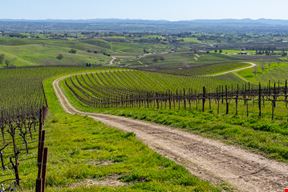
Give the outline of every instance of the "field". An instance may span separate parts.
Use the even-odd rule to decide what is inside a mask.
[[[82,65],[86,65],[87,63],[95,65],[108,65],[111,58],[111,54],[116,55],[134,57],[143,54],[143,50],[146,49],[150,51],[159,51],[168,49],[167,45],[142,44],[135,42],[116,42],[113,38],[108,41],[101,39],[84,39],[80,40],[71,38],[66,40],[34,39],[0,38],[0,55],[4,53],[5,59],[8,63],[4,62],[0,63],[0,67],[10,66],[36,66],[43,65],[47,66],[56,65]],[[62,58],[57,57],[62,54]],[[76,53],[70,51],[73,49]]]
[[[18,180],[23,191],[34,191],[37,177],[37,153],[39,159],[39,153],[42,122],[46,132],[45,147],[49,148],[46,181],[47,191],[140,191],[233,191],[231,185],[223,180],[216,182],[193,176],[189,170],[158,154],[144,144],[131,132],[124,132],[96,121],[84,115],[66,113],[54,92],[54,79],[62,78],[60,87],[71,104],[79,110],[85,112],[117,115],[169,126],[181,130],[242,148],[254,153],[260,154],[274,161],[288,162],[287,118],[288,88],[287,79],[288,65],[285,57],[279,58],[283,51],[279,50],[265,56],[256,54],[255,50],[247,49],[248,55],[238,55],[240,49],[236,48],[220,48],[210,46],[216,41],[209,39],[201,40],[201,34],[183,36],[150,34],[111,34],[107,35],[88,33],[52,34],[25,34],[30,37],[0,37],[0,120],[1,136],[0,157],[4,157],[0,162],[6,165],[1,169],[0,180],[6,187]],[[18,172],[21,179],[17,179]]]
[[[274,82],[278,82],[279,80],[282,86],[287,78],[288,64],[287,62],[270,62],[268,63],[262,62],[258,64],[257,68],[244,70],[238,73],[240,75],[249,81],[255,83],[262,82],[263,84],[266,83],[266,84],[270,82],[268,81]]]

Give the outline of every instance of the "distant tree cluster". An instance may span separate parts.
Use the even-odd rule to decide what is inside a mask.
[[[221,49],[215,49],[214,52],[217,53],[221,53],[219,54],[223,53],[223,50]]]
[[[5,54],[0,54],[0,65],[6,65],[6,67],[9,67],[10,63],[10,62],[7,58],[6,60]]]
[[[281,56],[286,57],[288,54],[286,53],[288,52],[284,50],[286,49],[282,49],[282,53]]]
[[[145,49],[143,49],[144,54],[146,54],[150,53],[149,50]]]
[[[77,50],[75,49],[71,49],[70,48],[69,53],[74,54],[78,53],[77,52]]]
[[[58,54],[56,58],[59,60],[62,60],[64,58],[63,54]]]
[[[85,63],[85,67],[101,67],[103,65],[101,64],[95,64],[89,63]]]
[[[93,51],[89,49],[86,51],[89,53],[93,53],[98,54],[98,51],[96,50]]]
[[[106,53],[108,52],[103,52],[103,55],[110,57],[112,55],[108,53]]]
[[[264,48],[262,49],[256,49],[255,52],[256,50],[256,55],[273,55],[275,50],[277,49],[273,48]]]

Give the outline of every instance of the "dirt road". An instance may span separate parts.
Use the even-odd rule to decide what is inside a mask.
[[[287,184],[288,187],[288,165],[267,159],[263,157],[233,146],[229,146],[217,141],[211,140],[176,129],[151,123],[120,117],[109,115],[82,112],[74,108],[67,99],[59,86],[60,81],[68,76],[57,79],[52,83],[57,96],[63,107],[66,112],[72,114],[86,115],[98,121],[100,121],[110,126],[129,132],[134,132],[137,136],[142,141],[155,151],[185,167],[193,174],[205,180],[218,184],[224,181],[228,183],[239,191],[252,192],[267,192],[282,191]]]
[[[207,77],[213,77],[220,76],[231,73],[235,73],[241,71],[252,68],[257,66],[255,63],[247,62],[244,63],[251,65],[246,67],[241,68],[228,71],[218,73],[214,74],[204,75]]]
[[[109,63],[109,65],[113,65],[115,61],[117,58],[114,56],[112,56],[112,58]]]

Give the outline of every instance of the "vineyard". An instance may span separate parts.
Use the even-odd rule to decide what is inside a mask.
[[[10,109],[6,108],[2,109],[0,118],[1,138],[0,156],[1,170],[0,180],[1,186],[1,191],[15,191],[21,188],[23,169],[21,164],[29,164],[33,159],[36,166],[30,167],[31,171],[38,167],[37,187],[37,192],[44,191],[48,149],[44,148],[45,134],[43,127],[48,108],[46,99],[45,98],[44,90],[40,88],[39,90],[43,92],[39,100],[34,98],[36,102],[23,103],[27,106],[18,109],[14,108]],[[35,178],[35,184],[36,182],[36,176]]]
[[[91,98],[97,100],[114,99],[118,96],[123,96],[131,94],[143,94],[156,92],[163,93],[169,90],[174,92],[177,90],[181,90],[185,88],[189,88],[194,91],[198,91],[202,90],[202,87],[205,86],[211,90],[215,88],[220,85],[224,84],[226,80],[230,80],[228,85],[232,85],[237,83],[241,83],[241,79],[229,74],[219,77],[200,77],[178,76],[162,74],[159,73],[145,72],[133,70],[115,70],[114,72],[109,71],[92,74],[93,73],[72,76],[65,81],[66,85],[72,88],[78,88],[74,90],[85,99],[84,95]],[[84,88],[83,92],[80,91]]]
[[[112,114],[138,119],[150,121],[174,127],[179,127],[191,132],[250,148],[271,157],[284,161],[288,161],[287,138],[287,115],[288,110],[287,106],[288,94],[287,81],[279,80],[277,82],[271,81],[260,84],[245,83],[232,74],[228,74],[216,77],[175,76],[156,73],[131,70],[117,71],[110,72],[85,73],[78,75],[72,75],[61,82],[61,86],[65,91],[67,96],[77,108],[87,111]]]
[[[97,108],[124,108],[131,107],[165,109],[178,109],[208,111],[213,112],[217,114],[222,113],[226,114],[233,113],[236,115],[243,115],[247,116],[257,114],[261,117],[269,116],[273,119],[286,117],[288,97],[287,81],[282,83],[279,81],[276,83],[270,82],[264,85],[255,85],[248,83],[243,83],[233,75],[227,75],[219,77],[184,77],[128,70],[123,71],[105,72],[84,74],[72,76],[65,80],[65,85],[74,96],[85,104]],[[229,80],[229,84],[225,84],[223,79]]]
[[[48,111],[48,105],[42,81],[46,78],[56,75],[74,72],[81,70],[87,70],[84,68],[66,68],[60,67],[42,68],[4,69],[0,71],[0,88],[1,92],[0,103],[0,126],[1,130],[0,149],[0,163],[1,167],[0,182],[0,191],[13,191],[29,186],[36,186],[38,191],[44,191],[45,171],[48,149],[44,147],[45,138],[44,121]]]

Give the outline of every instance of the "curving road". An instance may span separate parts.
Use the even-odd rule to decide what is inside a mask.
[[[115,61],[117,58],[114,56],[112,56],[112,58],[109,63],[109,65],[113,65]]]
[[[257,66],[255,63],[247,62],[244,63],[251,65],[246,67],[241,68],[228,71],[218,73],[214,74],[205,75],[203,76],[209,77],[213,77],[220,76],[231,73],[234,73],[248,69],[253,68]]]
[[[109,115],[83,112],[78,110],[70,104],[63,91],[58,83],[69,76],[65,76],[55,80],[53,83],[54,90],[63,108],[67,113],[88,116],[96,121],[100,121],[110,126],[129,132],[134,132],[136,136],[151,148],[160,154],[186,167],[192,174],[215,184],[226,182],[239,191],[248,192],[282,192],[285,186],[288,186],[288,165],[271,160],[264,157],[247,151],[234,146],[229,146],[218,141],[208,139],[183,131],[169,127],[147,122]]]

